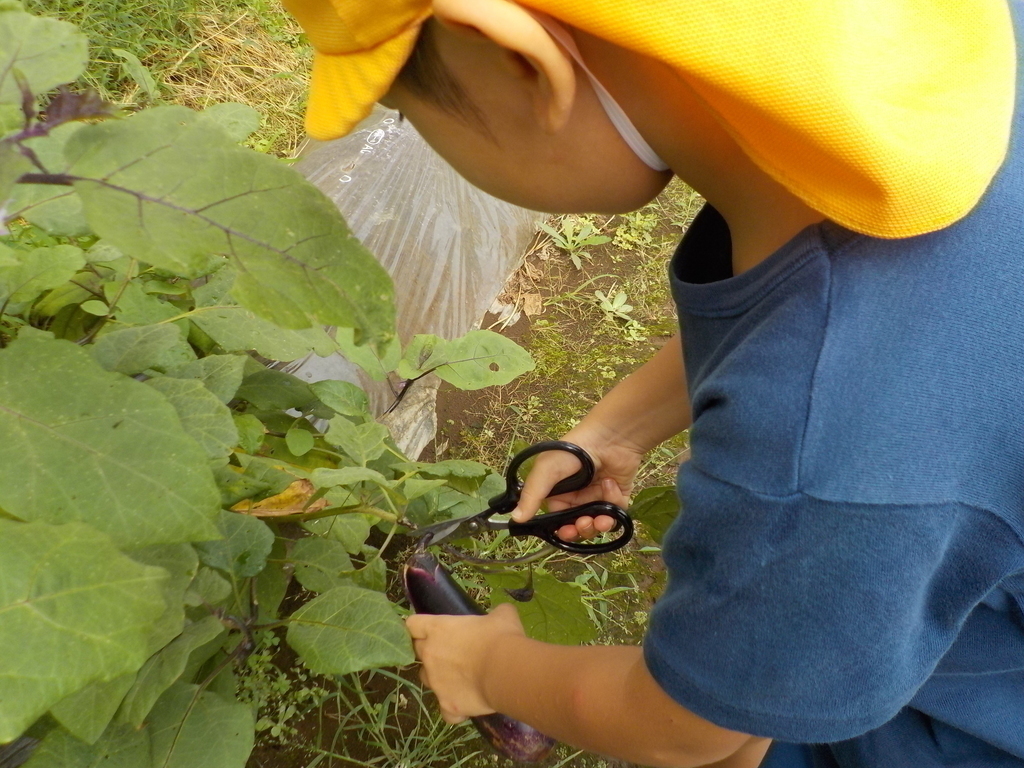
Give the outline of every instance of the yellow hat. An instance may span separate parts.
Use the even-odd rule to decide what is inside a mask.
[[[412,51],[421,24],[430,14],[430,0],[283,0],[283,4],[302,26],[315,50],[305,128],[313,138],[325,140],[345,135],[372,110],[373,104],[385,94]]]
[[[697,0],[522,0],[525,4],[592,34],[670,64],[691,85],[749,155],[766,172],[824,216],[854,230],[878,237],[904,237],[941,229],[968,213],[986,189],[1006,153],[1015,97],[1016,47],[1008,0]],[[318,139],[345,134],[386,91],[412,49],[419,25],[430,13],[430,0],[284,0],[317,49],[306,128]]]

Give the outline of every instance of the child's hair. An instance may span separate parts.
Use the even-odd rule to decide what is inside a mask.
[[[483,115],[442,60],[436,42],[436,20],[428,19],[422,26],[415,46],[409,58],[395,80],[413,94],[449,113],[486,130],[486,123]]]

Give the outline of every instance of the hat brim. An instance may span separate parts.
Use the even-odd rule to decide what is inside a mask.
[[[420,25],[416,24],[372,49],[341,55],[314,53],[310,91],[305,123],[307,131],[312,138],[319,140],[331,140],[345,135],[370,113],[374,104],[385,95],[411,53],[418,35]]]

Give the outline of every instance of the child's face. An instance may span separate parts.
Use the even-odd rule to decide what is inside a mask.
[[[549,114],[550,90],[544,78],[523,58],[480,35],[437,24],[435,39],[441,59],[483,119],[477,122],[436,106],[396,83],[383,101],[404,114],[436,151],[470,182],[492,195],[527,208],[554,213],[620,213],[638,208],[654,198],[671,177],[671,173],[651,170],[626,146],[601,107],[585,75],[576,67],[576,89],[571,111],[564,126],[552,126]]]

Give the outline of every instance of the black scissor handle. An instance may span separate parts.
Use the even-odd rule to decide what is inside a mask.
[[[519,452],[511,461],[506,472],[506,489],[504,493],[489,500],[489,506],[498,514],[511,512],[518,504],[523,483],[519,476],[519,469],[525,461],[540,453],[557,450],[572,454],[579,460],[582,466],[577,472],[557,482],[548,495],[554,496],[582,489],[591,484],[595,474],[595,466],[593,460],[587,452],[579,446],[566,441],[555,440],[539,442]]]
[[[623,509],[609,502],[598,501],[575,507],[559,512],[539,515],[524,523],[508,522],[509,535],[516,537],[535,536],[562,550],[582,554],[594,554],[610,552],[620,548],[630,541],[634,532],[633,520]],[[558,537],[556,533],[562,526],[574,523],[582,516],[596,517],[600,515],[612,516],[616,521],[616,525],[611,532],[621,531],[620,535],[613,540],[604,542],[566,541]]]

